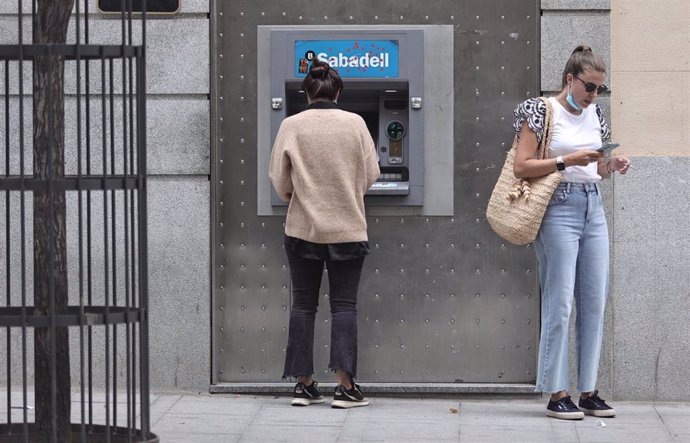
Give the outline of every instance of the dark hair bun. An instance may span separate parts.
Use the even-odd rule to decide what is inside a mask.
[[[591,47],[584,45],[579,45],[581,46],[577,46],[572,53],[573,54],[577,53],[578,52],[593,52]]]
[[[310,68],[309,75],[317,79],[325,79],[328,75],[329,70],[331,69],[329,65],[324,61],[318,59],[314,59],[311,64]]]

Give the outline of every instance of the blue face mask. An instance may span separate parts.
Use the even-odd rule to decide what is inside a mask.
[[[573,98],[571,91],[571,85],[569,85],[568,93],[566,97],[566,101],[571,107],[577,111],[582,111],[582,108],[577,104]]]

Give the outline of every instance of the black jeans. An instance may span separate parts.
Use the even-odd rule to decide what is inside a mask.
[[[324,260],[304,258],[286,247],[290,269],[292,284],[292,305],[290,318],[288,342],[283,377],[309,376],[313,374],[313,351],[315,318],[318,307],[319,293],[325,262],[328,271],[331,320],[331,340],[329,368],[333,370],[343,370],[355,378],[357,365],[357,293],[363,264],[364,256],[348,260]]]

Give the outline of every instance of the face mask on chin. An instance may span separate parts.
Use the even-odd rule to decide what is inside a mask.
[[[572,95],[571,88],[571,84],[569,84],[568,92],[566,98],[567,103],[574,109],[577,111],[582,111],[582,109],[575,101]]]

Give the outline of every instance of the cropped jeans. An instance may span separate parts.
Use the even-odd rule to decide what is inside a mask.
[[[319,299],[319,291],[323,274],[324,262],[328,271],[330,308],[331,316],[331,339],[329,369],[342,370],[350,374],[353,379],[356,375],[357,363],[357,293],[364,260],[364,256],[347,260],[324,260],[305,258],[286,247],[290,269],[292,284],[292,305],[289,326],[289,333],[283,377],[308,376],[314,374],[313,353],[315,320]]]
[[[577,389],[581,392],[589,392],[595,389],[601,349],[609,267],[609,242],[607,225],[601,202],[598,184],[561,183],[553,194],[534,244],[539,264],[539,275],[542,292],[541,313],[541,329],[536,387],[537,391],[553,393],[568,390],[569,384],[569,321],[574,299],[577,313],[575,328],[577,366]]]

